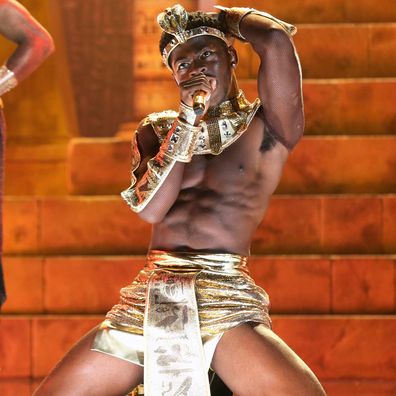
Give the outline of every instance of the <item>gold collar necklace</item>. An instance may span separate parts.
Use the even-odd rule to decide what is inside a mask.
[[[246,130],[260,105],[260,102],[257,98],[252,104],[247,100],[242,90],[240,90],[236,97],[230,99],[223,102],[216,106],[209,109],[204,118],[200,123],[201,128],[194,154],[207,154],[218,155],[227,147],[231,144]]]

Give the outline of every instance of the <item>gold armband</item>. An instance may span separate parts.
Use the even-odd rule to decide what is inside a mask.
[[[0,96],[9,91],[17,85],[17,80],[15,77],[14,73],[10,70],[4,65],[0,67]]]
[[[135,135],[133,145],[132,180],[129,188],[121,193],[122,198],[126,201],[133,211],[138,212],[142,211],[151,200],[168,176],[176,162],[190,162],[193,154],[200,127],[195,127],[185,123],[178,119],[176,119],[163,142],[157,155],[148,161],[146,172],[138,182],[133,172],[139,167],[141,159]]]
[[[241,34],[240,29],[240,23],[242,19],[246,16],[250,14],[259,15],[268,20],[277,24],[285,31],[290,35],[294,35],[297,31],[296,27],[281,20],[265,12],[259,11],[255,9],[251,8],[241,7],[235,7],[229,8],[221,6],[214,6],[225,13],[225,18],[228,30],[234,36],[244,41],[247,41],[245,37]]]

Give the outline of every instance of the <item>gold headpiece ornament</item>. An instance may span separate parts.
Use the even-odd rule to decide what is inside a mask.
[[[170,66],[168,62],[170,54],[178,45],[182,44],[195,37],[206,35],[214,36],[224,41],[228,46],[230,43],[225,34],[221,31],[215,28],[206,26],[186,30],[188,21],[188,13],[181,5],[177,4],[172,7],[168,8],[157,16],[157,21],[162,30],[175,37],[166,45],[162,53],[164,63],[170,70]]]

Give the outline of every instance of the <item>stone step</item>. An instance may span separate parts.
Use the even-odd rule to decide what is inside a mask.
[[[309,79],[304,81],[304,93],[307,134],[396,134],[396,128],[396,78],[390,78],[374,79],[335,79],[321,80]],[[139,81],[135,83],[135,101],[134,105],[135,119],[141,119],[150,113],[170,109],[178,109],[179,99],[179,94],[175,84],[171,79],[160,81]],[[245,92],[247,97],[251,100],[257,97],[257,83],[255,79],[240,80],[240,86]]]
[[[396,256],[334,256],[322,255],[320,256],[251,256],[249,263],[250,272],[257,284],[268,292],[271,302],[271,312],[275,314],[346,314],[383,314],[396,312],[396,280],[393,275],[396,271]],[[4,270],[7,283],[8,299],[3,308],[2,313],[25,314],[29,313],[92,314],[105,313],[119,300],[119,289],[130,283],[144,265],[145,256],[80,256],[48,257],[35,256],[31,257],[4,257]]]
[[[253,254],[283,254],[334,253],[343,254],[396,253],[396,195],[317,195],[299,196],[279,195],[272,198],[267,215],[253,236],[252,249]],[[119,196],[77,197],[41,198],[9,197],[5,200],[4,217],[4,246],[6,254],[41,254],[50,255],[95,254],[145,254],[148,244],[151,227],[130,210]]]
[[[316,23],[355,22],[359,23],[364,22],[389,22],[396,21],[396,12],[394,0],[381,0],[377,1],[369,0],[360,0],[357,5],[356,0],[323,0],[319,1],[315,0],[290,0],[286,1],[270,0],[263,1],[259,0],[244,0],[243,5],[247,7],[251,7],[271,13],[275,16],[291,23]],[[230,7],[240,7],[241,3],[236,0],[225,0],[220,4]]]
[[[346,316],[306,315],[297,316],[287,315],[281,316],[273,315],[273,330],[288,343],[306,362],[324,383],[334,390],[334,395],[340,395],[337,389],[361,389],[365,383],[371,389],[375,389],[375,384],[379,384],[384,393],[349,393],[368,395],[388,395],[387,391],[395,388],[394,374],[395,370],[394,352],[396,347],[396,319],[395,315],[383,316]],[[4,315],[2,319],[2,331],[0,335],[0,342],[7,347],[7,352],[4,356],[0,377],[3,381],[22,380],[30,377],[36,379],[41,378],[46,375],[64,353],[84,334],[102,320],[104,316],[10,316]],[[370,342],[366,341],[370,333]]]
[[[396,136],[324,136],[316,137],[306,135],[293,151],[286,165],[277,193],[289,194],[358,193],[389,193],[396,192],[396,179],[394,175],[396,163]],[[69,146],[68,171],[68,183],[69,193],[79,195],[97,195],[117,194],[130,184],[131,144],[132,130],[120,138],[90,138],[73,139]]]
[[[300,58],[304,78],[354,78],[377,77],[396,77],[396,57],[388,55],[396,53],[396,23],[387,24],[320,24],[298,25],[298,34],[293,38]],[[236,40],[235,45],[239,55],[239,63],[236,70],[238,78],[256,78],[259,65],[259,59],[250,46]]]
[[[63,195],[67,194],[66,175],[67,147],[67,143],[59,144],[8,145],[6,148],[5,175],[5,195]]]

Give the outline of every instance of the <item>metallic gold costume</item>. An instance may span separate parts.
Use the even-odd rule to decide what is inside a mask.
[[[230,254],[209,254],[150,251],[147,258],[147,264],[132,283],[121,290],[120,304],[114,306],[99,329],[93,346],[94,350],[112,355],[140,365],[145,365],[145,394],[162,394],[159,390],[171,383],[173,387],[202,387],[197,391],[188,394],[207,395],[207,373],[216,345],[223,333],[243,323],[260,324],[270,328],[271,324],[268,312],[269,300],[265,291],[256,285],[250,276],[247,267],[247,257]],[[150,393],[150,387],[156,389],[156,393]]]
[[[206,396],[210,395],[207,373],[216,347],[223,333],[243,323],[249,323],[259,332],[262,327],[271,327],[268,296],[264,290],[256,285],[250,276],[247,267],[247,257],[230,254],[150,251],[147,258],[147,264],[132,283],[121,290],[120,302],[112,308],[99,328],[92,349],[144,366],[145,395],[149,396],[169,394],[177,395]],[[138,181],[135,172],[139,169],[142,160],[135,133],[132,144],[133,155],[131,186],[120,195],[135,212],[142,212],[166,179],[177,161],[189,163],[194,155],[219,155],[246,131],[260,106],[260,100],[249,103],[241,90],[236,97],[210,108],[199,123],[192,108],[182,103],[179,112],[169,111],[151,114],[143,120],[141,127],[150,125],[157,136],[160,146],[158,154],[147,162],[147,169]],[[189,16],[182,6],[176,5],[158,16],[158,22],[166,34],[170,34],[171,38],[162,51],[163,61],[169,68],[169,56],[176,47],[195,37],[205,35],[217,37],[228,45],[230,36],[213,27],[205,26],[187,29]],[[234,27],[230,32],[242,39],[239,29],[239,23],[246,14],[254,13],[279,24],[290,34],[294,34],[295,28],[267,14],[250,9],[223,9],[222,13],[231,14],[227,21]]]

